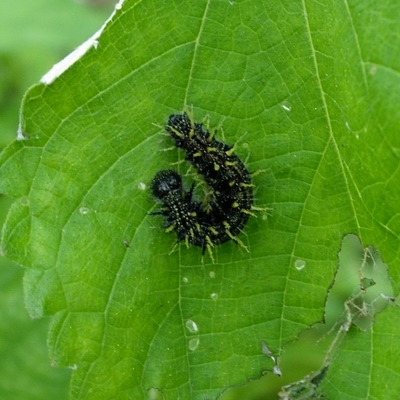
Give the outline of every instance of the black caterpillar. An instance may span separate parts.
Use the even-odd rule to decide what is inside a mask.
[[[178,240],[201,247],[203,254],[207,248],[213,260],[211,248],[215,245],[231,240],[235,241],[245,248],[244,244],[237,237],[247,222],[254,209],[253,204],[253,193],[251,181],[251,175],[239,157],[234,153],[235,147],[219,141],[214,138],[214,134],[205,129],[202,123],[195,123],[186,112],[182,114],[174,114],[170,116],[165,129],[175,141],[176,147],[184,149],[186,153],[186,159],[196,168],[212,191],[212,197],[205,205],[192,199],[194,184],[188,192],[183,189],[181,176],[175,170],[167,170],[159,171],[151,182],[151,188],[153,195],[159,199],[163,205],[162,209],[154,214],[161,214],[165,217],[164,225],[167,231],[176,231]]]

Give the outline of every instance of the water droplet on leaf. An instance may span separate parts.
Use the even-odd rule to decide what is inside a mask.
[[[200,342],[199,338],[194,338],[190,340],[189,341],[188,346],[191,351],[195,351],[198,347]]]
[[[188,321],[187,319],[185,326],[186,324],[187,329],[191,332],[194,333],[198,332],[198,327],[197,325],[193,320],[189,319]]]

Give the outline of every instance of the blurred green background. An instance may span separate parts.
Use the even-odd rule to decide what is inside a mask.
[[[20,105],[24,94],[29,87],[34,84],[57,62],[63,58],[100,28],[111,13],[115,0],[82,1],[66,0],[0,0],[0,150],[15,138],[18,126]],[[53,368],[50,364],[47,352],[46,341],[49,319],[34,320],[30,319],[24,306],[23,291],[23,269],[0,256],[0,399],[25,400],[67,399],[71,369]],[[0,223],[2,226],[12,200],[0,195]]]

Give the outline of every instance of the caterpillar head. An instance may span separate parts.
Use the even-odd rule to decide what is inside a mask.
[[[160,199],[162,199],[167,195],[171,193],[178,192],[182,192],[182,180],[180,175],[176,171],[172,170],[163,170],[158,172],[152,180],[150,185],[153,195]]]

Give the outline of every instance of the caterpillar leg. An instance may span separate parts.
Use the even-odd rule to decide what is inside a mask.
[[[238,244],[249,253],[248,247],[244,245],[244,244],[238,237],[233,235],[230,231],[230,227],[231,228],[228,222],[226,220],[223,224],[225,228],[225,232],[227,236]]]
[[[212,247],[214,247],[214,245],[212,242],[212,241],[208,235],[207,235],[205,239],[205,243],[203,243],[202,250],[202,257],[203,257],[206,250],[207,250],[208,253],[213,264],[215,263],[215,261],[212,250]]]
[[[173,244],[170,251],[169,250],[168,255],[170,255],[175,252],[176,249],[179,243],[180,242],[176,240]]]
[[[269,171],[266,169],[261,169],[259,170],[258,170],[254,172],[253,172],[250,174],[251,178],[252,178],[262,173],[265,173]]]
[[[267,207],[262,207],[252,206],[251,209],[251,211],[262,212],[267,212],[267,214],[269,210],[273,210],[273,208]],[[254,216],[257,217],[257,215],[253,213],[250,214]]]

